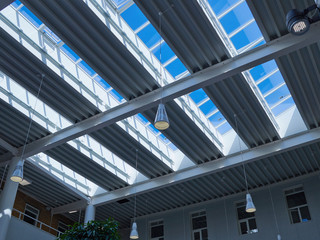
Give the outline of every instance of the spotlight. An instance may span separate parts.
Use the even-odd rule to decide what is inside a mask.
[[[292,9],[287,13],[286,20],[286,24],[289,32],[290,32],[295,35],[301,35],[308,31],[310,27],[310,23],[308,18],[305,16],[304,12],[301,12],[296,9]]]
[[[316,0],[316,4],[314,4],[302,11],[296,10],[298,9],[293,9],[288,12],[286,16],[286,24],[288,31],[295,35],[301,35],[305,33],[309,30],[310,26],[310,24],[316,22],[320,20],[320,15],[319,10],[320,0]],[[308,17],[308,15],[311,11],[315,11],[313,10],[317,11],[310,17]]]

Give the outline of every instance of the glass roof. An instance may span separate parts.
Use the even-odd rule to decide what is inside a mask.
[[[265,41],[251,12],[245,0],[207,0],[208,4],[210,5],[217,20],[218,20],[226,36],[233,45],[234,49],[231,49],[231,54],[236,55],[265,43]],[[275,61],[273,60],[255,67],[248,71],[253,80],[254,84],[259,88],[261,94],[274,116],[277,116],[286,110],[295,105],[293,100]]]
[[[126,100],[115,90],[102,78],[84,61],[66,44],[64,44],[59,48],[69,57],[90,76],[102,86],[109,92],[111,93],[113,97],[117,100],[119,104]],[[17,0],[18,1],[12,2],[12,6],[19,9],[18,11],[23,15],[38,29],[42,24],[42,23],[30,10],[23,6],[21,2]],[[146,125],[156,136],[173,150],[177,150],[173,143],[172,143],[159,131],[149,122]],[[44,31],[47,35],[57,43],[62,42],[60,38],[53,33],[49,28],[45,26]],[[129,1],[121,0],[120,1],[116,1],[117,5],[124,3]]]
[[[152,26],[148,20],[137,6],[135,3],[130,2],[131,6],[121,13],[122,17],[135,32],[138,36],[163,65],[170,74],[176,79],[186,76],[188,72],[186,68],[183,64],[177,57],[166,42],[162,39],[156,29]],[[206,117],[221,134],[223,134],[232,129],[229,124],[221,113],[205,93],[202,89],[196,91],[189,94],[191,98]],[[161,61],[160,58],[160,43],[161,45]]]

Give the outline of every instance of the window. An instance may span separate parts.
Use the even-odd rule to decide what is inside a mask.
[[[293,224],[302,222],[306,222],[311,220],[311,218],[308,207],[306,198],[304,192],[303,187],[298,187],[288,190],[285,191],[286,198],[288,210],[290,218],[291,223]]]
[[[57,237],[58,235],[59,237],[60,233],[63,233],[69,229],[67,225],[64,223],[59,221],[58,224],[57,230],[60,231],[57,233]]]
[[[150,223],[150,239],[153,240],[164,240],[164,228],[163,221],[161,220],[157,221],[155,221]]]
[[[195,240],[208,240],[207,224],[206,217],[206,212],[204,211],[200,211],[202,212],[193,213],[192,216],[192,239]]]
[[[240,234],[249,234],[258,232],[258,230],[255,217],[255,213],[247,213],[245,210],[246,206],[246,202],[236,203],[237,208],[237,212],[239,229]]]
[[[36,223],[38,219],[39,214],[39,210],[34,207],[30,205],[26,204],[25,210],[24,212],[23,221],[27,222],[33,225],[36,225]]]

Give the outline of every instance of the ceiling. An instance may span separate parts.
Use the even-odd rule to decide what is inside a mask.
[[[93,202],[97,199],[96,219],[101,220],[113,215],[120,223],[122,228],[128,227],[132,218],[135,186],[144,186],[137,193],[137,215],[141,216],[173,209],[245,192],[244,167],[247,175],[249,189],[256,189],[272,184],[318,172],[320,164],[320,135],[319,131],[320,117],[320,80],[320,36],[309,45],[297,44],[293,51],[281,53],[274,59],[294,101],[299,116],[304,127],[291,136],[280,133],[276,119],[252,85],[240,68],[230,72],[226,78],[207,81],[199,85],[196,80],[215,72],[217,68],[239,62],[242,56],[252,56],[260,50],[284,39],[292,39],[285,26],[285,14],[292,8],[304,9],[313,4],[313,0],[250,0],[246,1],[266,43],[261,47],[235,57],[228,47],[201,4],[207,1],[149,0],[133,1],[188,71],[190,76],[171,82],[165,87],[161,87],[156,61],[146,64],[147,59],[151,58],[125,41],[130,33],[115,34],[115,27],[112,16],[120,16],[116,9],[104,11],[95,0],[75,1],[21,0],[22,4],[26,7],[61,40],[56,46],[61,47],[65,44],[91,68],[109,86],[121,95],[121,105],[105,108],[99,95],[88,95],[89,89],[78,75],[62,64],[61,56],[52,56],[40,46],[33,42],[33,37],[25,29],[19,30],[4,13],[12,6],[5,7],[13,1],[6,1],[1,5],[0,68],[3,79],[11,79],[27,92],[37,96],[40,101],[61,116],[69,125],[52,130],[50,117],[43,117],[44,125],[33,118],[31,102],[24,103],[14,96],[14,85],[1,85],[0,114],[0,175],[6,175],[5,166],[13,156],[18,156],[27,141],[26,156],[31,157],[36,154],[43,153],[106,191],[91,198]],[[25,177],[33,182],[29,186],[19,186],[20,190],[32,196],[53,209],[64,209],[59,211],[75,220],[79,217],[66,213],[74,206],[89,199],[87,194],[73,188],[50,172],[32,161],[27,161],[25,167]],[[185,103],[190,99],[181,95],[198,88],[202,89],[230,125],[233,138],[226,140],[225,135],[217,133],[206,118],[202,119],[195,112],[200,110]],[[155,117],[159,100],[156,96],[164,96],[171,127],[160,135],[177,148],[176,152],[161,147],[162,142],[145,139],[146,130],[130,122],[129,116],[138,113],[151,123]],[[124,162],[120,164],[110,158],[108,167],[96,161],[99,157],[89,146],[86,153],[80,149],[86,148],[79,142],[76,148],[69,142],[85,134]],[[136,168],[143,178],[140,182],[132,182],[134,171],[125,171]],[[174,168],[178,160],[188,164],[186,168]],[[161,30],[159,24],[159,12],[163,12]],[[228,152],[224,148],[236,145],[235,150]],[[100,160],[108,158],[101,149]],[[296,119],[290,119],[292,126],[300,121]],[[316,25],[310,32],[319,30],[320,25]],[[230,163],[229,158],[233,157],[238,160]],[[30,132],[26,142],[26,135],[30,125]],[[266,61],[260,56],[260,63]],[[253,62],[250,68],[258,64]],[[129,0],[128,7],[133,4]],[[40,115],[33,114],[40,119]],[[138,151],[138,165],[136,160]]]

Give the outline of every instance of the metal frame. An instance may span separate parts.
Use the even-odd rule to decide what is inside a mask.
[[[57,132],[27,145],[24,156],[29,157],[40,152],[47,150],[70,140],[95,131],[123,119],[148,109],[154,107],[159,103],[162,97],[164,103],[195,90],[212,84],[216,82],[221,81],[238,73],[268,61],[274,59],[311,44],[320,40],[320,22],[312,25],[310,31],[304,35],[297,37],[293,37],[289,34],[257,48],[228,60],[222,62],[178,81],[174,82],[156,90],[137,98],[94,116]],[[22,148],[19,148],[19,154],[21,154]]]
[[[225,157],[218,160],[202,164],[203,165],[191,167],[187,169],[150,180],[132,185],[132,186],[127,187],[93,197],[92,202],[95,205],[100,205],[116,201],[125,197],[127,198],[136,193],[139,194],[148,192],[152,190],[159,189],[199,177],[207,175],[240,165],[243,163],[251,162],[277,154],[288,151],[295,148],[310,144],[314,142],[318,142],[320,139],[320,129],[315,129],[303,133],[297,134],[293,136],[254,148],[254,149],[246,151],[242,153],[238,153],[231,156]]]

